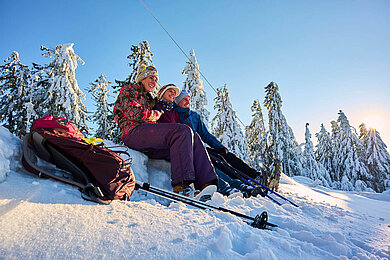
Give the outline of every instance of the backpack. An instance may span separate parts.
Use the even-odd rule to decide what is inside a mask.
[[[135,184],[135,180],[131,165],[115,152],[107,148],[88,143],[82,139],[84,136],[75,125],[65,118],[47,116],[36,120],[31,127],[30,133],[25,136],[23,142],[23,154],[22,163],[25,169],[41,177],[51,178],[62,182],[76,186],[80,189],[82,198],[104,204],[108,204],[113,200],[122,200],[129,199],[134,190]],[[53,164],[67,173],[57,174],[44,169],[37,164],[37,156],[45,161]]]

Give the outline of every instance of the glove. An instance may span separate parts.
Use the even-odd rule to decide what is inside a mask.
[[[152,110],[152,113],[148,119],[148,120],[152,122],[156,122],[161,116],[164,112],[165,111]]]
[[[228,154],[229,152],[227,148],[223,147],[217,150],[219,154],[224,155]]]

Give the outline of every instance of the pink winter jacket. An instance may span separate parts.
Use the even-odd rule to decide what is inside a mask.
[[[150,123],[154,124],[161,114],[157,111],[150,108],[154,106],[155,101],[150,94],[144,91],[144,88],[140,82],[136,84],[132,84],[122,87],[115,103],[113,111],[114,119],[117,123],[122,132],[122,138],[131,130],[136,127],[144,123]]]

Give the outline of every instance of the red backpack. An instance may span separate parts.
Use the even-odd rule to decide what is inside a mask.
[[[36,120],[30,129],[30,133],[25,136],[23,143],[23,166],[28,170],[36,174],[41,177],[47,177],[79,187],[82,193],[82,198],[100,203],[107,204],[116,199],[124,200],[129,199],[134,190],[135,182],[134,175],[129,162],[125,161],[121,156],[109,149],[97,145],[89,144],[82,140],[83,135],[74,124],[65,118],[48,116]],[[69,173],[68,175],[54,173],[41,168],[35,163],[36,159],[35,156],[53,164]]]

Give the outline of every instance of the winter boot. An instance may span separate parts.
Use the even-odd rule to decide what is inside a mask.
[[[240,190],[242,193],[244,198],[248,198],[252,196],[252,191],[253,187],[243,184],[241,185],[240,186]]]
[[[265,197],[265,195],[267,192],[268,191],[264,191],[260,186],[255,186],[257,187],[253,187],[252,191],[251,189],[251,194],[254,198],[255,197],[260,194],[263,197]]]
[[[255,197],[260,194],[260,195],[264,197],[265,196],[264,193],[265,193],[262,188],[258,186],[254,187],[247,185],[241,185],[240,189],[244,196],[244,198]]]
[[[193,187],[193,184],[183,183],[185,184],[179,184],[174,186],[173,189],[174,192],[187,197],[193,198],[199,194],[200,192],[199,190],[195,190]]]
[[[242,192],[239,190],[235,188],[229,188],[231,189],[227,190],[225,195],[229,197],[231,199],[237,197],[242,197],[244,196]]]

